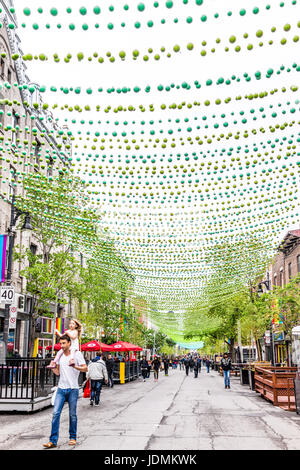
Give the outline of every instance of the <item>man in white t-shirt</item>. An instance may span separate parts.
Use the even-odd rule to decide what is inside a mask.
[[[67,334],[65,334],[60,337],[60,343],[63,353],[56,368],[52,369],[55,374],[60,376],[54,406],[52,421],[52,426],[50,438],[48,443],[43,445],[46,448],[52,448],[57,446],[59,432],[60,416],[65,402],[68,402],[69,406],[69,445],[76,445],[77,429],[77,415],[76,410],[79,391],[78,379],[80,372],[87,372],[88,368],[81,352],[76,351],[74,356],[75,366],[70,366],[69,364],[71,351],[70,352],[71,340]]]

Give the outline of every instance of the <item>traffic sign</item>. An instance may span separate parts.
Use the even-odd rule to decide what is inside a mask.
[[[10,306],[10,312],[9,325],[9,329],[14,329],[16,328],[17,316],[17,308],[14,306]]]
[[[8,286],[1,286],[1,295],[0,302],[3,304],[13,304],[15,299],[15,292],[14,287]]]

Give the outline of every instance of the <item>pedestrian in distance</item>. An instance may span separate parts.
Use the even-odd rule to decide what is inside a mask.
[[[202,361],[200,357],[198,357],[197,360],[198,368],[198,372],[201,372],[201,365]]]
[[[229,358],[227,353],[225,353],[224,352],[223,357],[221,360],[221,364],[220,364],[223,371],[225,389],[230,389],[230,375],[232,368],[232,362],[230,356]]]
[[[71,338],[67,335],[62,335],[60,338],[60,343],[63,353],[61,356],[59,363],[53,371],[54,374],[59,376],[59,381],[54,404],[51,431],[49,442],[43,445],[47,449],[53,448],[57,446],[59,434],[60,417],[64,404],[68,401],[69,409],[69,445],[76,446],[77,432],[77,404],[79,393],[79,387],[78,380],[80,372],[87,372],[88,368],[81,352],[77,350],[74,354],[74,359],[75,363],[74,367],[70,367],[69,363],[71,354]]]
[[[192,372],[194,371],[194,363],[195,365],[193,357],[191,356],[189,360],[189,365],[191,373]]]
[[[150,378],[151,368],[151,361],[148,361],[147,376],[147,378]]]
[[[207,373],[211,372],[210,371],[210,361],[208,357],[207,357],[205,361],[206,369],[207,369]]]
[[[197,358],[195,358],[194,363],[194,378],[197,378],[198,376],[198,369],[199,371],[198,366],[199,368],[198,363],[198,362]]]
[[[144,383],[145,382],[148,375],[148,361],[147,361],[145,356],[142,356],[142,360],[140,362],[140,368],[142,375]]]
[[[164,358],[163,360],[164,368],[165,376],[168,376],[169,364],[169,360],[168,358]]]
[[[81,323],[77,319],[72,319],[70,322],[68,331],[67,329],[64,334],[66,334],[71,338],[71,343],[69,365],[73,367],[76,364],[74,359],[76,351],[79,351],[79,340],[81,335],[82,327]],[[56,365],[59,364],[60,359],[64,352],[60,350],[57,354],[54,360],[49,363],[51,364],[45,367],[52,369],[56,368]],[[60,337],[63,335],[56,329],[56,335]]]
[[[113,375],[114,369],[114,361],[111,354],[108,354],[108,356],[106,360],[106,366],[108,377],[108,385],[112,388],[114,385]]]
[[[184,364],[187,377],[189,375],[190,361],[188,357],[186,357],[184,361]]]
[[[154,371],[154,381],[157,382],[158,380],[159,371],[161,367],[161,362],[159,357],[157,355],[152,362],[152,367]]]
[[[104,363],[103,356],[94,358],[88,365],[88,370],[86,378],[88,380],[90,380],[91,386],[91,391],[90,404],[92,407],[95,403],[95,406],[99,406],[100,402],[100,396],[103,383],[108,383],[108,374],[105,362]]]

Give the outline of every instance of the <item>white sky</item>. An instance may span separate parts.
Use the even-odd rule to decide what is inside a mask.
[[[139,2],[131,0],[104,2],[54,0],[50,2],[31,0],[24,1],[16,0],[16,7],[23,52],[35,55],[45,53],[49,58],[48,62],[34,61],[28,63],[28,74],[32,81],[48,87],[43,99],[50,104],[100,104],[102,111],[106,106],[155,104],[156,112],[84,113],[55,112],[62,125],[67,117],[69,127],[76,136],[79,129],[84,137],[86,131],[105,133],[135,132],[138,141],[143,128],[146,137],[151,129],[165,131],[155,137],[194,137],[199,134],[196,125],[201,125],[200,135],[226,134],[230,131],[257,128],[299,119],[299,91],[292,93],[289,86],[299,84],[299,73],[293,69],[288,73],[285,69],[279,76],[275,73],[283,65],[287,68],[299,59],[299,44],[291,40],[300,31],[297,26],[300,11],[299,2],[294,6],[290,0],[280,7],[280,1],[250,0],[205,0],[200,7],[192,0],[185,4],[180,0],[174,0],[174,8],[166,9],[164,1],[159,1],[159,8],[153,8],[154,1],[146,0],[143,14],[136,9]],[[105,191],[102,184],[100,190],[106,200],[102,208],[105,212],[104,224],[108,225],[120,248],[137,270],[138,291],[159,294],[163,285],[167,286],[168,297],[176,295],[170,286],[181,289],[183,282],[174,280],[174,254],[178,248],[176,238],[184,233],[188,238],[194,229],[194,241],[186,244],[193,251],[206,250],[203,240],[208,219],[197,199],[187,200],[187,196],[193,193],[186,187],[184,210],[170,202],[163,207],[159,204],[134,204],[134,200],[115,195],[116,188],[111,196],[115,207],[109,201],[110,184]],[[126,154],[157,154],[157,168],[167,170],[167,159],[160,163],[161,155],[199,151],[199,146],[177,148],[118,151],[115,143],[114,151],[99,152],[108,155],[112,153],[115,167],[120,166],[116,155],[120,154],[121,166],[125,166]],[[278,135],[268,132],[244,139],[215,142],[208,148],[212,152],[217,149],[257,144],[292,134],[296,135],[299,128],[295,126]],[[232,100],[230,104],[203,106],[205,100],[222,99],[284,87],[289,91],[259,100]],[[151,84],[151,93],[97,93],[98,88],[118,88],[139,86],[143,90]],[[201,101],[201,105],[190,110],[160,111],[159,105],[183,102]],[[161,239],[168,240],[171,234],[174,238],[170,252],[165,248],[163,254],[150,256],[149,251]],[[151,278],[150,287],[144,277],[147,268],[156,276],[155,266],[159,261],[166,270],[167,281]],[[201,290],[202,280],[188,271],[186,282],[191,288],[182,293],[183,298],[196,288]],[[82,51],[86,57],[96,52],[105,58],[105,63],[83,61],[79,64],[75,56]],[[191,85],[191,90],[173,89],[169,92],[157,92],[157,85],[180,84],[185,81]],[[80,95],[49,92],[51,86],[83,88]],[[152,59],[145,63],[142,58],[150,47],[161,56],[159,62]],[[288,229],[298,227],[298,220],[287,217],[283,233],[280,227],[277,239]],[[240,82],[233,81],[231,85],[214,85],[220,76],[229,79],[233,76],[242,78]],[[235,45],[240,45],[243,49],[237,54],[228,40],[233,33],[237,38]],[[101,125],[78,125],[80,119],[101,121]],[[213,123],[227,120],[229,128],[213,129]],[[263,47],[258,46],[259,40],[255,34],[258,29],[263,29]],[[133,161],[127,166],[134,171],[133,178],[137,181],[137,164]],[[298,113],[282,115],[280,109],[288,110],[294,106]],[[96,17],[91,10],[98,2],[102,13]],[[88,14],[84,17],[77,12],[81,6],[87,6]],[[141,51],[138,60],[133,61],[131,57],[133,49]],[[162,45],[172,54],[171,59],[159,51]],[[119,176],[106,174],[105,181],[117,181]],[[126,51],[127,60],[121,61],[117,53],[122,50]],[[115,63],[110,63],[105,55],[109,51],[116,59]],[[275,70],[271,79],[264,78],[269,67]],[[65,64],[63,59],[69,52],[73,57],[71,63]],[[60,12],[55,18],[48,13],[54,6]],[[145,254],[137,239],[145,236]],[[247,125],[233,124],[235,119],[240,123],[243,116],[248,119]],[[58,53],[61,60],[59,64],[53,63],[53,53]],[[28,6],[33,14],[27,18],[22,12]],[[268,118],[263,119],[258,111],[262,105]],[[175,54],[172,47],[179,43],[182,52]],[[262,80],[255,80],[254,75],[257,70],[262,72]],[[194,51],[185,50],[188,43],[194,43]],[[287,22],[292,26],[288,33],[282,29]],[[253,107],[258,120],[253,121],[250,111]],[[207,201],[212,216],[216,206]],[[83,92],[90,87],[95,91],[91,96]],[[198,91],[193,84],[196,79],[202,84]],[[287,45],[282,46],[279,41],[284,37],[288,39]],[[39,23],[39,31],[33,31],[32,23]],[[255,46],[251,52],[245,49],[250,42]],[[251,82],[245,82],[244,73],[251,75]],[[274,110],[279,114],[275,120],[269,117]],[[115,25],[113,31],[106,28],[109,21]],[[206,266],[198,261],[194,264],[201,270]],[[80,28],[86,22],[90,29],[85,32]],[[256,15],[251,13],[256,5],[261,12]],[[193,17],[193,24],[187,24],[185,20],[189,16]],[[241,8],[246,8],[246,16],[238,15]],[[213,86],[204,86],[207,79],[213,80]],[[208,50],[205,58],[200,55],[202,48]],[[69,31],[70,22],[76,25],[75,31]],[[204,13],[208,18],[205,23],[199,20]],[[183,131],[189,126],[194,128],[190,134]],[[142,26],[138,30],[133,26],[139,20]],[[146,181],[146,174],[141,170],[142,183]],[[72,7],[72,14],[66,14],[66,7]],[[172,136],[166,134],[171,127],[175,131]],[[155,22],[151,29],[147,25],[148,20]],[[36,13],[38,7],[43,7],[43,14]],[[230,220],[236,217],[235,211],[231,211]],[[173,228],[170,213],[175,213]],[[224,52],[225,45],[231,48],[231,52]],[[127,2],[129,6],[128,12],[122,8]],[[154,188],[154,192],[162,196],[162,191]],[[208,118],[205,124],[201,117],[205,114]],[[191,216],[198,217],[198,222],[191,221]],[[208,147],[202,146],[200,150],[206,153]],[[111,4],[115,7],[113,12],[108,11]],[[221,44],[216,44],[216,38],[221,38]],[[205,47],[201,45],[203,39],[208,43]],[[154,126],[148,125],[151,120],[156,121]],[[176,132],[179,126],[183,130],[180,134]],[[60,30],[55,26],[59,23],[63,26]],[[214,13],[219,13],[219,19],[214,18]],[[92,27],[98,21],[99,29]],[[213,47],[217,48],[214,54],[210,52]],[[225,119],[220,117],[223,112],[227,115]],[[71,119],[76,119],[77,123],[72,125]],[[267,43],[271,40],[275,41],[272,46]],[[142,120],[147,123],[143,126],[139,125]],[[271,10],[264,8],[271,3]],[[177,16],[179,23],[172,23]],[[159,24],[164,17],[166,24]],[[188,116],[189,123],[182,122]],[[126,27],[119,26],[124,20]],[[270,32],[275,25],[276,33]],[[180,124],[173,123],[178,117]],[[121,125],[126,119],[128,126]],[[243,39],[244,32],[250,36]],[[50,30],[44,27],[49,22]],[[117,120],[120,126],[112,125]],[[277,107],[278,102],[282,104],[281,109]],[[203,187],[208,183],[201,180]],[[245,193],[244,202],[249,200]],[[226,14],[232,10],[232,17]],[[208,123],[209,129],[202,128]],[[24,21],[26,28],[20,27]],[[83,149],[78,149],[79,157]],[[238,114],[244,110],[244,116]]]

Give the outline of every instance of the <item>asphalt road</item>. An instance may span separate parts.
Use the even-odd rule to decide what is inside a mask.
[[[222,378],[215,372],[207,373],[203,368],[197,379],[178,369],[169,371],[169,377],[160,372],[159,382],[154,382],[152,375],[145,383],[139,380],[123,385],[117,385],[112,390],[105,387],[101,396],[101,405],[97,408],[89,406],[89,399],[81,398],[78,403],[78,427],[77,450],[212,450],[240,450],[276,449],[283,450],[300,448],[300,417],[294,412],[284,411],[267,402],[246,386],[240,385],[238,378],[231,378],[231,390],[225,390]],[[0,450],[41,450],[43,442],[48,442],[50,432],[52,407],[30,415],[21,414],[15,415],[0,414]],[[44,452],[55,452],[60,449],[73,449],[68,446],[68,408],[66,404],[61,417],[60,437],[57,449]]]

